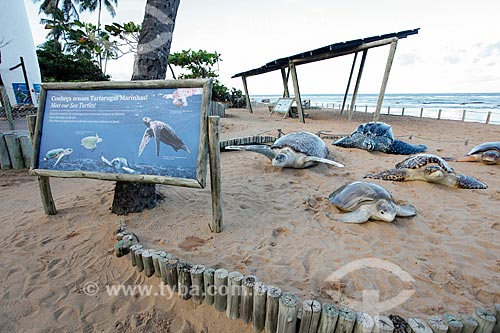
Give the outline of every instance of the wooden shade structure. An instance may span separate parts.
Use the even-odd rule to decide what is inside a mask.
[[[253,113],[248,92],[247,77],[266,73],[280,69],[282,75],[284,88],[284,97],[289,97],[288,80],[291,73],[294,92],[294,96],[298,111],[300,122],[305,122],[302,106],[297,75],[296,66],[346,55],[355,54],[342,107],[341,113],[343,113],[346,99],[357,59],[357,52],[363,52],[361,61],[349,111],[349,116],[351,118],[355,102],[368,49],[386,45],[390,45],[390,49],[374,116],[374,121],[378,120],[387,83],[395,53],[398,40],[418,33],[419,29],[408,30],[376,36],[336,43],[313,50],[274,60],[261,67],[236,74],[231,78],[241,77],[243,81],[243,85],[245,92],[248,111]]]

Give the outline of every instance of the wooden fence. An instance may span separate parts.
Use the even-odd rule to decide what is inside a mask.
[[[350,308],[329,303],[320,304],[317,300],[301,300],[295,295],[263,282],[253,275],[244,275],[236,271],[229,271],[224,268],[208,268],[204,265],[185,262],[162,250],[146,249],[136,241],[137,237],[121,226],[116,235],[115,253],[119,258],[128,254],[131,265],[148,277],[155,276],[172,291],[177,292],[180,298],[186,300],[190,299],[197,305],[204,302],[215,307],[216,311],[224,313],[229,320],[240,319],[252,325],[255,332],[278,333],[407,333],[500,333],[500,304],[496,304],[492,311],[477,307],[472,315],[458,315],[446,314],[442,316],[433,315],[425,319],[414,317],[406,319],[396,315],[383,316],[354,311]]]

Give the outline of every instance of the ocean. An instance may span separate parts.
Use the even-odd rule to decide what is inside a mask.
[[[461,120],[464,116],[464,121],[485,123],[489,114],[489,124],[500,124],[500,93],[442,93],[438,94],[386,94],[383,101],[381,113],[386,114],[402,115],[404,108],[404,115],[420,117],[421,112],[423,117],[438,118],[439,114],[441,119]],[[339,109],[342,107],[344,94],[301,94],[302,101],[310,101],[312,107],[332,108]],[[358,94],[356,100],[355,107],[355,111],[373,113],[375,110],[378,98],[378,94]],[[282,95],[250,95],[251,99],[259,103],[268,99],[270,103],[276,102]],[[353,95],[348,95],[346,100],[344,109],[347,111]]]

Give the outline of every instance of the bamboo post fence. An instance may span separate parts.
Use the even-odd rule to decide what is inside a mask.
[[[441,317],[436,315],[424,319],[412,317],[407,320],[397,315],[376,315],[372,317],[369,313],[356,312],[345,306],[338,307],[330,303],[321,304],[318,300],[307,300],[301,301],[297,295],[288,292],[282,293],[280,288],[262,282],[254,275],[243,275],[236,271],[229,272],[223,268],[208,268],[204,265],[181,262],[171,254],[161,250],[144,249],[133,233],[122,230],[116,234],[115,253],[118,258],[128,254],[132,267],[146,276],[159,278],[164,285],[168,285],[173,291],[177,290],[179,297],[184,300],[191,299],[195,305],[203,304],[213,305],[217,312],[226,312],[226,317],[232,320],[240,319],[244,322],[252,325],[255,332],[276,333],[481,333],[497,333],[499,328],[500,304],[496,304],[491,311],[477,307],[472,315],[462,315],[446,314]],[[156,275],[159,270],[160,276]]]

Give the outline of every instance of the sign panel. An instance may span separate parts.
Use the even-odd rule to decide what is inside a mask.
[[[194,80],[172,81],[145,81],[60,84],[43,84],[37,126],[33,174],[66,177],[83,177],[110,180],[124,180],[149,182],[196,187],[205,187],[205,178],[207,146],[207,108],[211,90],[211,81]]]
[[[289,110],[294,100],[295,99],[287,98],[280,98],[275,105],[272,111],[274,112],[287,113],[288,113]]]

